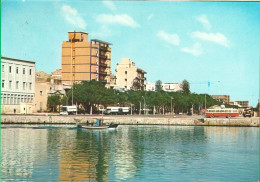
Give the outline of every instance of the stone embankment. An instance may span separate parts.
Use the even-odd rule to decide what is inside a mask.
[[[160,116],[103,116],[93,116],[85,115],[69,116],[47,115],[43,116],[29,115],[1,115],[1,124],[68,124],[85,123],[88,121],[93,124],[98,119],[102,119],[106,123],[117,123],[123,125],[170,125],[193,126],[246,126],[259,127],[259,117],[245,118],[240,117],[236,118],[214,118],[192,117],[194,116],[186,117],[182,117]]]

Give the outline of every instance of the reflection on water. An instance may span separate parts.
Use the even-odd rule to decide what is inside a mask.
[[[64,126],[57,126],[53,127],[45,126],[20,126],[16,127],[8,125],[2,125],[1,134],[1,141],[2,181],[14,180],[17,181],[78,181],[82,180],[87,181],[200,181],[225,181],[229,180],[238,181],[257,181],[259,174],[258,175],[259,132],[258,128],[226,127],[204,127],[182,126],[120,126],[116,129],[94,131]]]

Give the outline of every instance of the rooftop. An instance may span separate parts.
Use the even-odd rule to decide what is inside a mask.
[[[35,63],[34,61],[23,60],[21,59],[12,58],[1,56],[1,60],[3,59],[10,60],[23,62],[36,64]]]

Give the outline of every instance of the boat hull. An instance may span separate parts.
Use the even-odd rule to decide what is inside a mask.
[[[77,127],[87,129],[104,129],[111,128],[115,128],[119,125],[118,124],[114,124],[102,126],[96,126],[88,125],[84,125],[78,124]]]

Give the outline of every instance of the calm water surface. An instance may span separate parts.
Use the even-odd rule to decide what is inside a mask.
[[[94,131],[83,129],[78,129],[72,126],[20,126],[2,125],[1,132],[1,177],[2,181],[116,181],[247,181],[258,181],[259,175],[259,128],[249,127],[222,127],[178,126],[120,126],[116,129]]]

